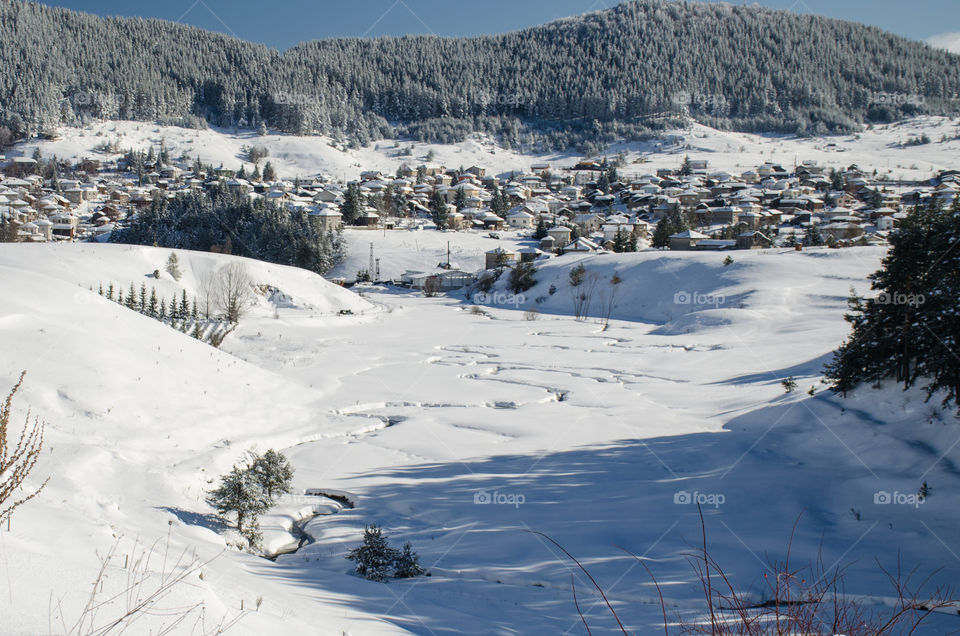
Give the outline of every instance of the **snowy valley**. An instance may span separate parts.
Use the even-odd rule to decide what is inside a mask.
[[[115,545],[103,582],[105,595],[123,590],[136,550],[154,547],[149,585],[184,552],[202,566],[170,590],[159,611],[138,620],[136,633],[159,629],[177,610],[202,603],[179,628],[199,634],[238,618],[229,634],[492,634],[583,633],[570,588],[575,578],[580,608],[594,630],[617,630],[611,614],[582,572],[538,531],[562,545],[597,578],[630,634],[662,630],[658,591],[633,555],[641,556],[661,586],[668,615],[697,616],[704,610],[699,581],[685,557],[700,541],[699,501],[712,553],[738,588],[762,603],[768,559],[785,559],[794,523],[793,559],[847,566],[845,591],[880,609],[896,596],[876,562],[895,570],[897,559],[938,585],[952,583],[956,571],[957,473],[952,458],[957,438],[955,417],[915,390],[863,388],[844,400],[821,384],[823,364],[848,331],[842,318],[851,287],[864,294],[884,248],[737,251],[732,265],[715,253],[568,254],[549,260],[522,304],[481,308],[454,294],[428,298],[415,291],[373,284],[345,290],[309,272],[232,257],[179,251],[182,280],[151,277],[169,257],[170,249],[98,244],[0,245],[0,337],[4,343],[2,386],[12,386],[23,368],[29,371],[15,403],[18,422],[28,406],[48,424],[44,450],[30,483],[51,477],[45,489],[0,530],[1,612],[7,633],[64,633],[80,617],[104,555]],[[196,295],[202,274],[242,259],[257,285],[281,292],[260,296],[219,350],[99,296],[98,284],[154,284],[161,293]],[[246,450],[282,449],[296,471],[292,491],[261,520],[266,551],[297,550],[270,560],[237,548],[239,536],[215,517],[204,496]],[[411,541],[431,576],[385,584],[360,579],[344,557],[372,521],[398,542]],[[580,263],[604,282],[616,271],[624,280],[608,327],[596,316],[574,321],[568,271]],[[955,630],[957,617],[943,613],[927,623],[928,634]],[[98,623],[123,613],[123,595],[99,611]],[[919,505],[903,504],[924,481],[935,493]],[[786,394],[781,380],[794,378],[799,390]]]

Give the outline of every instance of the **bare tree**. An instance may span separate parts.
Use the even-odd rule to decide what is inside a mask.
[[[0,521],[10,516],[16,508],[39,494],[47,482],[45,481],[36,489],[18,499],[14,499],[14,492],[20,489],[35,465],[43,446],[45,423],[36,418],[31,424],[29,411],[26,417],[23,427],[15,445],[11,446],[8,430],[13,398],[22,385],[26,372],[24,371],[0,408]]]
[[[588,271],[581,262],[577,266],[570,270],[568,277],[569,287],[576,320],[584,320],[587,318],[595,289],[598,282],[598,278],[596,274]]]
[[[252,281],[244,264],[237,262],[233,262],[217,271],[213,284],[213,298],[218,308],[226,317],[229,322],[236,324],[253,302]]]
[[[214,302],[215,281],[216,277],[212,271],[203,271],[198,276],[198,289],[203,308],[204,317],[208,320],[211,318],[211,307]]]
[[[603,330],[608,329],[611,314],[616,305],[616,300],[622,280],[615,271],[609,282],[609,288],[601,294],[601,300],[603,307]]]

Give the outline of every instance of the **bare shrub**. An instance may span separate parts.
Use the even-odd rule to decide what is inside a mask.
[[[174,559],[169,554],[169,533],[162,551],[157,542],[148,547],[135,543],[130,554],[120,555],[119,550],[119,537],[101,560],[101,565],[81,613],[72,624],[67,624],[61,603],[54,607],[62,625],[62,633],[72,636],[100,635],[126,633],[143,633],[147,625],[140,625],[147,616],[163,623],[151,625],[152,633],[161,634],[184,633],[211,635],[223,633],[232,627],[244,616],[241,612],[230,620],[225,616],[211,625],[207,625],[206,608],[202,602],[185,605],[166,604],[165,599],[179,587],[192,585],[191,578],[203,578],[201,570],[213,560],[201,562],[185,549]],[[112,578],[110,570],[125,570],[125,574]]]
[[[442,292],[442,282],[440,276],[431,276],[425,279],[423,290],[425,297],[436,297]]]
[[[661,587],[644,559],[626,550],[646,571],[657,591],[661,607],[664,635],[670,636],[671,632],[681,635],[742,636],[765,636],[769,634],[802,634],[806,636],[891,636],[912,634],[935,612],[955,613],[958,600],[952,588],[938,587],[927,591],[929,576],[914,584],[916,569],[903,573],[898,559],[896,571],[890,572],[877,561],[877,566],[890,582],[896,599],[882,611],[870,610],[861,600],[846,593],[844,567],[824,566],[821,551],[808,565],[796,566],[791,563],[793,541],[800,519],[795,523],[783,560],[770,560],[767,565],[769,572],[762,574],[767,587],[767,600],[758,602],[736,588],[709,550],[705,522],[700,511],[701,542],[687,558],[702,589],[706,607],[703,615],[692,618],[679,615],[672,619],[668,617]],[[554,544],[584,573],[603,600],[624,635],[628,633],[601,586],[578,560],[554,539],[540,532],[531,531]],[[588,634],[591,629],[579,607],[575,585],[571,577],[575,607]]]
[[[18,381],[11,390],[0,409],[0,521],[10,517],[15,509],[38,495],[46,484],[46,481],[33,491],[16,499],[13,492],[20,490],[36,463],[43,446],[45,423],[36,418],[31,422],[28,411],[20,434],[15,444],[11,445],[9,426],[14,395],[20,389],[27,371],[23,371]]]
[[[524,311],[524,319],[528,321],[537,321],[540,317],[540,313],[536,308],[532,308]]]

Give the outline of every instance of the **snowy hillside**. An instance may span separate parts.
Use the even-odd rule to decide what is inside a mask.
[[[356,179],[363,170],[378,170],[392,175],[401,164],[416,165],[425,163],[450,167],[488,166],[497,174],[526,171],[535,163],[549,163],[554,169],[573,166],[580,157],[574,153],[527,154],[502,148],[486,136],[476,136],[464,142],[450,145],[381,141],[364,148],[347,148],[321,136],[265,135],[220,129],[196,130],[137,122],[113,121],[93,123],[84,128],[61,128],[58,141],[34,141],[17,146],[14,151],[30,157],[38,146],[45,157],[73,158],[110,158],[96,149],[104,144],[115,144],[120,150],[158,148],[164,142],[172,158],[186,157],[188,163],[199,156],[203,162],[235,169],[245,162],[244,146],[264,146],[279,177],[290,179],[325,174],[337,180]],[[659,140],[612,145],[604,154],[611,156],[624,151],[629,164],[622,173],[653,173],[658,167],[679,168],[684,156],[708,160],[710,170],[724,170],[739,173],[767,162],[791,166],[809,159],[828,167],[845,168],[852,164],[894,179],[925,179],[938,170],[953,168],[960,149],[960,123],[949,118],[920,117],[897,123],[873,126],[855,135],[801,138],[785,135],[760,135],[720,131],[696,123],[687,129],[665,131]],[[926,133],[933,143],[911,147],[905,143]]]
[[[571,563],[530,531],[545,532],[581,560],[604,587],[631,634],[657,633],[661,607],[647,575],[621,547],[643,557],[664,587],[668,611],[690,616],[705,609],[685,555],[701,532],[693,498],[714,502],[704,508],[710,546],[737,586],[761,601],[766,558],[783,558],[793,522],[802,515],[792,552],[798,561],[813,558],[822,543],[825,563],[850,564],[846,587],[874,608],[891,598],[890,586],[875,564],[917,566],[937,584],[955,581],[960,480],[956,468],[956,421],[914,392],[864,389],[844,402],[819,384],[821,366],[848,331],[842,317],[851,285],[862,293],[883,252],[877,249],[736,252],[730,266],[718,254],[653,252],[588,257],[583,264],[604,280],[616,271],[625,280],[610,327],[570,318],[566,276],[579,257],[566,255],[543,266],[523,303],[472,310],[465,301],[372,286],[363,299],[299,270],[248,262],[256,280],[282,290],[291,300],[277,309],[263,298],[219,351],[90,293],[99,282],[140,280],[165,263],[169,250],[108,245],[0,246],[0,390],[11,386],[22,368],[29,372],[16,406],[49,421],[45,450],[33,481],[52,476],[45,491],[15,514],[10,531],[0,529],[0,600],[1,632],[57,632],[78,615],[104,552],[120,538],[107,586],[123,583],[123,558],[137,538],[146,545],[170,536],[171,553],[196,549],[204,574],[176,587],[166,607],[205,601],[207,628],[225,615],[242,617],[228,634],[585,634],[571,597]],[[263,522],[268,547],[299,543],[284,529],[306,514],[305,540],[299,550],[270,561],[227,546],[234,535],[215,520],[203,494],[246,450],[272,447],[287,453],[296,471],[293,494]],[[368,522],[377,522],[398,542],[411,541],[433,576],[383,585],[356,577],[344,557]],[[604,605],[575,572],[580,605],[596,634],[615,628]],[[194,277],[230,257],[182,252],[184,279],[156,284],[192,288]],[[922,506],[885,504],[877,493],[913,494],[924,480],[935,490]],[[344,494],[355,507],[315,503],[307,489]],[[957,627],[955,616],[941,616],[924,633],[941,634]],[[785,394],[780,380],[793,376],[800,388]],[[384,262],[406,258],[382,244]]]

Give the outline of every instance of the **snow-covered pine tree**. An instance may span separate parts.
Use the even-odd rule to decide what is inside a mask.
[[[382,529],[375,524],[371,524],[365,527],[362,545],[351,550],[346,558],[356,563],[356,572],[369,580],[380,582],[385,582],[389,576],[395,564],[401,553],[388,545],[387,537],[382,533]]]
[[[235,515],[237,529],[242,533],[256,522],[257,517],[268,509],[270,505],[270,501],[265,491],[251,472],[245,468],[234,466],[230,472],[221,477],[220,485],[208,494],[207,501],[217,510],[218,514],[224,517]]]
[[[172,251],[167,260],[165,269],[175,281],[179,281],[182,275],[182,273],[179,267],[179,261],[176,254]]]
[[[273,449],[269,449],[261,455],[253,454],[249,462],[249,469],[272,501],[276,496],[291,492],[291,484],[294,472],[288,460],[283,454]]]
[[[421,565],[419,561],[419,557],[413,549],[410,542],[406,542],[396,559],[394,563],[394,576],[397,578],[413,578],[424,575],[426,571]]]

